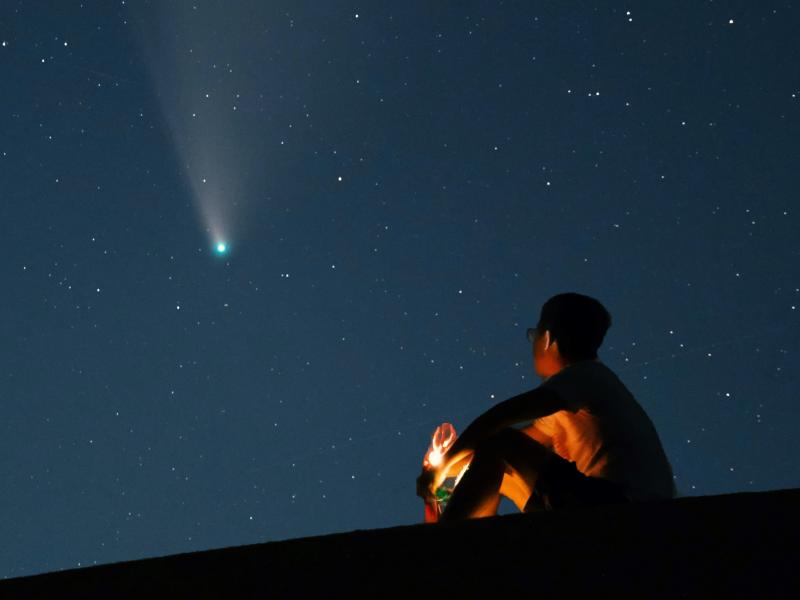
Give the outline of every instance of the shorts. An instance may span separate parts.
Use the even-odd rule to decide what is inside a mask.
[[[525,507],[524,512],[580,507],[585,507],[630,502],[623,485],[601,478],[586,476],[578,470],[575,464],[553,453],[544,468],[540,472],[532,493]]]

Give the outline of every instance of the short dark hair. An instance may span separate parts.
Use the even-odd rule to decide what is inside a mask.
[[[611,325],[611,315],[599,301],[591,297],[576,293],[564,293],[552,297],[543,305],[537,328],[540,334],[547,330],[551,331],[551,337],[558,342],[559,353],[570,362],[597,358],[597,351]]]

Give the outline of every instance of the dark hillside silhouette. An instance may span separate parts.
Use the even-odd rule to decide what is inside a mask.
[[[144,596],[162,592],[189,597],[352,597],[370,594],[379,597],[402,595],[423,598],[457,593],[473,598],[478,592],[521,594],[525,597],[571,597],[579,593],[592,597],[720,597],[721,593],[742,597],[794,597],[800,585],[800,490],[779,491],[690,498],[506,516],[458,522],[363,531],[185,554],[39,575],[0,583],[1,597],[95,597]]]

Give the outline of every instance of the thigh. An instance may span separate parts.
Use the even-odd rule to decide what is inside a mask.
[[[514,479],[521,480],[528,491],[533,487],[540,471],[551,453],[548,449],[521,431],[511,428],[506,428],[488,439],[489,451],[497,456],[503,462],[507,474],[512,475]]]
[[[605,479],[587,476],[578,470],[575,463],[554,455],[546,464],[542,470],[535,496],[539,496],[541,503],[547,508],[554,509],[558,508],[592,506],[622,502],[626,502],[627,498],[621,485]]]

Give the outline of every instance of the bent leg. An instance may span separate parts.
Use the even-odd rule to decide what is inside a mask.
[[[532,494],[533,490],[532,485],[524,479],[516,472],[506,472],[503,478],[499,492],[499,496],[507,498],[513,502],[520,512],[525,512],[528,501]]]
[[[519,507],[523,494],[532,490],[539,472],[546,461],[550,451],[525,434],[515,429],[508,428],[499,432],[477,447],[469,468],[454,491],[441,520],[455,520],[491,516],[496,513],[500,501],[501,489],[507,487],[518,498],[511,497]]]

